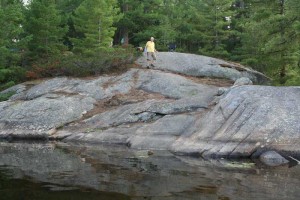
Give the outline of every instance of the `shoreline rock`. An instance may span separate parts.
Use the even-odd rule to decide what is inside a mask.
[[[289,161],[283,157],[278,153],[275,151],[268,151],[261,154],[259,158],[261,162],[268,166],[274,167],[277,166],[284,165],[288,163],[289,163]]]
[[[29,87],[24,83],[6,90],[17,92],[7,102],[0,102],[0,138],[15,139],[26,139],[61,140],[65,142],[99,143],[122,144],[137,149],[156,149],[169,150],[175,154],[184,155],[201,156],[207,158],[217,158],[221,157],[232,158],[249,158],[255,154],[262,154],[261,149],[271,149],[280,152],[300,153],[300,87],[276,87],[252,85],[254,81],[259,83],[260,74],[236,64],[201,56],[180,54],[175,59],[178,63],[171,69],[169,64],[174,62],[164,60],[174,58],[175,53],[160,53],[157,69],[132,69],[118,76],[103,76],[88,80],[62,77],[41,81]],[[207,85],[207,80],[197,77],[202,69],[211,77],[211,70],[220,70],[236,81],[231,87],[226,85],[219,87],[215,86],[224,82],[219,79],[210,79],[210,84],[215,80],[218,84]],[[232,76],[231,70],[236,70],[240,75]],[[176,69],[179,74],[170,73]],[[178,72],[183,63],[187,64]],[[195,67],[199,72],[192,73]],[[182,74],[194,75],[194,78]],[[268,81],[265,76],[261,81]],[[188,62],[187,58],[195,59]],[[247,72],[247,77],[241,76]]]

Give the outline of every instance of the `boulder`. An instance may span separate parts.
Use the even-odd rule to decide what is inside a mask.
[[[229,79],[234,81],[240,78],[245,77],[251,79],[254,83],[261,84],[269,84],[270,79],[261,73],[251,69],[245,67],[239,64],[225,61],[220,59],[213,58],[205,56],[191,54],[172,52],[174,53],[166,52],[159,52],[157,55],[157,61],[155,64],[155,69],[166,70],[186,75],[201,77],[205,77],[224,78]],[[145,57],[140,57],[136,62],[144,67],[148,66],[147,65]]]
[[[234,86],[249,85],[253,85],[253,83],[250,79],[246,77],[242,77],[242,78],[237,79],[234,84]]]
[[[221,87],[218,89],[218,91],[217,95],[220,96],[228,92],[229,90],[229,88]]]
[[[289,161],[283,157],[278,153],[275,151],[268,151],[261,154],[259,158],[261,162],[268,166],[274,167],[277,166],[283,165],[289,163]]]

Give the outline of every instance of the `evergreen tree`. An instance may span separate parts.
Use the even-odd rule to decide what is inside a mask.
[[[121,43],[127,45],[128,42],[136,46],[143,46],[145,43],[151,36],[155,37],[157,42],[159,42],[163,32],[165,31],[163,28],[168,21],[165,15],[166,14],[162,14],[162,0],[140,0],[138,3],[134,0],[119,0],[119,5],[122,9],[123,18],[117,23],[118,30],[115,39],[117,43]],[[156,44],[159,45],[159,43]]]
[[[81,4],[75,11],[73,18],[75,29],[77,33],[79,33],[78,37],[71,39],[74,44],[74,50],[84,53],[92,53],[102,49],[106,49],[111,46],[115,32],[116,28],[113,26],[114,22],[118,21],[120,17],[119,13],[118,15],[119,9],[116,7],[118,3],[114,0],[109,1],[105,0],[84,0]]]
[[[26,18],[25,27],[27,34],[31,35],[32,39],[29,43],[29,49],[32,53],[32,55],[42,57],[47,59],[54,55],[59,54],[64,48],[62,40],[67,31],[67,28],[62,27],[62,23],[61,16],[58,11],[56,7],[55,0],[31,0],[26,13]]]
[[[289,68],[294,68],[297,64],[297,54],[299,47],[299,32],[297,32],[297,27],[299,23],[299,5],[297,0],[286,1],[286,0],[267,0],[263,1],[249,1],[248,4],[251,10],[250,16],[242,26],[244,30],[242,36],[242,48],[241,48],[243,57],[242,61],[246,64],[249,64],[272,77],[279,80],[281,84],[284,84],[286,80]]]
[[[212,56],[219,57],[227,58],[230,56],[228,50],[227,46],[228,42],[234,31],[231,22],[232,18],[234,15],[234,11],[232,8],[233,4],[233,0],[204,0],[203,5],[202,12],[205,13],[205,21],[206,27],[204,40],[207,41],[203,48],[200,49],[200,53]]]
[[[62,27],[67,27],[68,31],[64,37],[63,40],[63,44],[68,47],[69,51],[73,49],[73,43],[71,42],[71,38],[73,38],[80,37],[80,33],[77,33],[75,29],[74,24],[72,17],[72,16],[77,8],[78,8],[83,1],[84,0],[56,0],[57,9],[58,9],[60,14],[62,18]]]
[[[13,67],[22,64],[21,56],[30,59],[39,59],[47,62],[48,66],[52,66],[51,59],[62,52],[67,47],[75,53],[82,53],[82,57],[75,57],[89,61],[89,56],[101,51],[110,49],[114,38],[114,44],[141,46],[152,36],[156,38],[157,49],[166,51],[168,43],[176,43],[178,51],[188,52],[234,60],[250,66],[274,78],[278,84],[300,85],[300,7],[299,0],[159,0],[31,0],[25,9],[21,0],[0,0],[0,22],[1,26],[0,33],[0,82],[8,82],[19,73],[20,68]],[[73,57],[62,57],[62,60],[73,59]],[[26,53],[29,48],[31,54]]]
[[[12,0],[8,1],[2,0],[0,6],[0,23],[1,27],[0,32],[0,83],[3,84],[7,82],[12,81],[17,82],[22,76],[23,70],[18,67],[21,63],[21,59],[23,52],[26,47],[26,44],[29,38],[23,37],[23,33],[24,33],[22,25],[24,21],[23,11],[23,5],[21,1],[17,0]]]

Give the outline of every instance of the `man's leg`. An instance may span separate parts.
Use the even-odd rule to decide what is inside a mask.
[[[150,56],[151,58],[150,52],[147,52],[147,68],[149,68],[151,64],[151,63]]]
[[[152,61],[151,62],[151,66],[155,67],[154,64],[156,60],[156,56],[154,52],[152,54],[151,52]]]

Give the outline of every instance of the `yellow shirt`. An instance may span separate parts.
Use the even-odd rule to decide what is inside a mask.
[[[146,44],[147,52],[155,52],[155,43],[151,41],[148,41]]]

